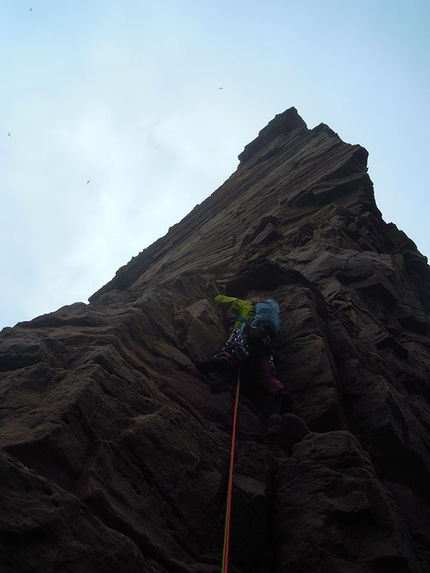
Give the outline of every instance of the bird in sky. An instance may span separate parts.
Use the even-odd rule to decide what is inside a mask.
[[[92,180],[87,180],[87,184],[90,184],[88,183]]]
[[[30,11],[31,13],[32,9],[31,7],[29,11]]]
[[[11,136],[10,131],[9,133],[8,131],[8,136],[12,137]]]
[[[224,88],[222,87],[220,87],[217,89],[221,90]]]

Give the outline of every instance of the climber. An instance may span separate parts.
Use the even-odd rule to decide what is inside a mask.
[[[201,373],[207,374],[214,370],[221,370],[240,364],[250,380],[255,379],[266,392],[276,398],[280,403],[280,414],[286,413],[291,410],[291,395],[275,376],[275,370],[273,362],[274,352],[271,345],[271,340],[280,332],[279,304],[272,299],[262,301],[258,299],[243,300],[233,297],[218,295],[215,299],[215,303],[235,316],[235,320],[232,332],[221,351],[211,359],[204,362],[197,363],[197,367]]]
[[[279,307],[277,302],[272,299],[262,301],[257,297],[251,297],[247,300],[221,295],[215,296],[215,303],[224,310],[236,316],[236,321],[233,328],[238,328],[242,322],[249,322],[253,327],[263,326],[273,340],[279,333],[280,328]]]

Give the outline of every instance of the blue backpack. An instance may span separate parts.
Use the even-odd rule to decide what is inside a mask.
[[[271,338],[279,334],[280,328],[279,305],[274,299],[268,299],[268,300],[256,303],[255,314],[254,318],[251,324],[254,328],[262,325]]]

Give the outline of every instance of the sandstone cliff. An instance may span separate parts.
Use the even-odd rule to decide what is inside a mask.
[[[194,365],[220,348],[227,334],[212,300],[219,292],[244,298],[251,292],[279,301],[284,334],[275,341],[278,375],[294,396],[293,412],[280,417],[274,400],[244,382],[239,408],[232,509],[230,573],[410,573],[430,572],[430,335],[430,268],[411,240],[393,224],[385,223],[376,205],[364,147],[346,144],[324,123],[310,131],[293,107],[275,118],[241,154],[238,170],[214,193],[164,236],[119,270],[113,280],[92,296],[89,304],[73,304],[0,333],[0,572],[96,573],[214,573],[220,571],[235,380],[231,375],[201,375]]]

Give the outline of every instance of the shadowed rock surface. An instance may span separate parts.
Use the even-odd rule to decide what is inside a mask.
[[[239,407],[231,524],[230,573],[424,573],[430,571],[430,335],[430,268],[411,240],[393,224],[385,223],[376,205],[364,147],[345,143],[323,123],[310,131],[293,107],[275,118],[241,154],[238,170],[214,193],[165,235],[119,270],[113,280],[92,296],[88,305],[78,303],[0,332],[0,572],[89,573],[211,573],[220,572],[235,386],[235,373],[202,375],[194,365],[220,349],[227,335],[212,298],[219,293],[246,298],[251,293],[279,301],[283,334],[275,341],[278,376],[293,395],[293,412],[280,417],[275,401],[244,381]]]

